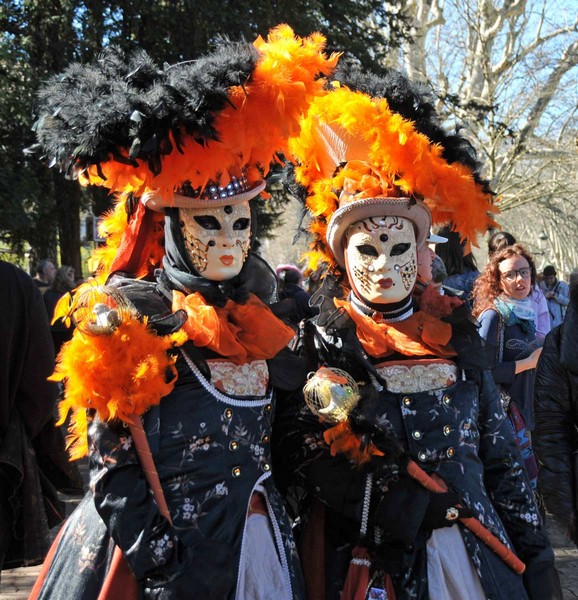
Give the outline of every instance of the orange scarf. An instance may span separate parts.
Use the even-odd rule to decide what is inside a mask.
[[[451,325],[437,318],[422,311],[415,312],[408,318],[403,321],[392,323],[377,322],[369,316],[363,315],[353,308],[349,302],[335,298],[334,302],[338,308],[342,307],[356,324],[357,336],[366,352],[376,358],[382,358],[397,352],[407,356],[421,356],[432,355],[438,357],[448,357],[455,356],[456,352],[449,346],[452,332]]]
[[[206,347],[238,365],[254,360],[271,358],[290,342],[294,335],[293,330],[276,317],[267,306],[258,299],[254,294],[250,294],[248,301],[242,305],[229,300],[224,307],[209,306],[201,294],[197,292],[187,296],[180,292],[173,291],[173,311],[184,309],[189,317],[183,328],[189,338],[196,346]]]

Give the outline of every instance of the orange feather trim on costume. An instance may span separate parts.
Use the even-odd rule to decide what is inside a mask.
[[[490,214],[498,212],[490,196],[475,181],[470,170],[460,163],[448,163],[442,157],[442,148],[431,143],[427,137],[416,130],[413,124],[392,111],[385,99],[373,99],[365,94],[340,87],[315,100],[306,116],[302,119],[300,136],[289,141],[290,155],[301,164],[296,169],[296,180],[309,189],[308,208],[318,221],[327,223],[337,208],[336,193],[342,188],[343,176],[328,169],[333,160],[318,133],[320,122],[343,130],[345,143],[355,145],[351,158],[365,161],[388,177],[389,181],[405,195],[421,196],[430,209],[434,223],[452,222],[463,238],[467,238],[474,242],[479,234],[495,224]],[[335,265],[334,260],[323,239],[319,237],[321,231],[314,231],[316,238],[314,244],[321,244],[328,264]],[[367,184],[367,193],[376,194],[380,191],[374,187],[375,180],[360,181],[362,195]],[[381,196],[388,196],[388,190],[382,190]]]
[[[360,466],[370,461],[373,456],[384,456],[384,454],[371,442],[364,446],[362,438],[355,434],[351,429],[349,420],[345,420],[334,426],[324,431],[323,435],[325,442],[329,445],[331,455],[343,454],[349,460]]]
[[[87,335],[76,330],[71,340],[64,345],[58,357],[56,369],[50,379],[54,381],[66,380],[64,397],[59,406],[60,419],[58,425],[62,424],[71,410],[70,433],[67,446],[72,460],[87,455],[87,430],[88,424],[86,409],[96,409],[102,420],[120,419],[131,423],[131,415],[141,415],[151,406],[158,404],[172,389],[176,380],[175,358],[166,353],[169,349],[186,341],[187,337],[183,331],[162,338],[147,328],[147,322],[133,318],[121,324],[111,335]]]
[[[248,167],[246,174],[250,183],[254,183],[266,175],[275,153],[287,151],[287,139],[299,133],[299,119],[306,111],[313,98],[324,93],[325,80],[319,74],[331,74],[340,55],[334,54],[327,58],[323,53],[326,39],[320,34],[314,34],[306,38],[297,37],[288,25],[281,25],[270,31],[266,41],[259,37],[254,43],[260,55],[253,74],[245,85],[231,87],[229,91],[230,105],[216,116],[215,125],[219,142],[207,141],[201,144],[189,135],[183,135],[184,141],[179,152],[174,151],[162,158],[162,170],[155,176],[144,161],[136,160],[137,166],[113,160],[89,167],[78,179],[83,184],[101,185],[121,193],[133,191],[139,196],[148,189],[158,190],[164,198],[171,199],[175,189],[184,181],[190,181],[192,188],[203,187],[211,180],[226,186],[232,176],[239,177],[244,168]],[[128,157],[128,151],[119,149],[120,153]],[[172,139],[173,147],[178,147]]]

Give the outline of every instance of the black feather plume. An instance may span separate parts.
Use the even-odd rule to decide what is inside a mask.
[[[200,141],[215,139],[214,118],[228,103],[227,89],[231,86],[245,84],[254,68],[259,55],[252,45],[245,43],[222,45],[204,59],[160,67],[143,51],[137,51],[127,57],[117,48],[112,47],[105,50],[94,65],[73,64],[61,74],[55,76],[45,84],[39,92],[36,108],[37,120],[34,127],[39,142],[30,150],[41,151],[49,162],[57,164],[69,177],[74,177],[77,171],[113,159],[126,161],[145,160],[153,173],[159,173],[162,156],[174,151],[173,138],[178,150],[184,135],[189,135]]]

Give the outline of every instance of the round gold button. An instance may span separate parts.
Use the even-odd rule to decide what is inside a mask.
[[[451,458],[452,457],[454,456],[455,452],[454,448],[450,447],[449,447],[446,452],[447,456]]]
[[[447,436],[449,435],[451,431],[451,427],[449,425],[445,425],[443,428],[443,433],[446,437]]]
[[[269,463],[264,463],[263,466],[263,470],[266,471],[270,471],[271,467]]]
[[[226,419],[231,419],[233,414],[233,411],[229,408],[228,408],[224,411],[224,415]]]
[[[266,413],[270,413],[272,408],[271,404],[267,404],[263,407],[263,411]]]
[[[412,437],[417,440],[421,439],[422,437],[422,432],[418,430],[416,430],[412,432]]]
[[[451,397],[447,395],[444,395],[442,399],[443,403],[447,406],[451,404]]]
[[[407,396],[405,396],[402,400],[403,404],[406,406],[410,406],[411,404],[411,398]]]
[[[420,461],[424,461],[426,460],[426,456],[425,452],[421,452],[417,454]]]
[[[229,447],[231,451],[235,451],[238,450],[239,445],[237,441],[231,441],[229,445]]]
[[[232,470],[232,476],[236,478],[240,476],[241,474],[241,468],[239,467],[234,467]]]
[[[266,444],[268,444],[270,441],[270,436],[266,434],[265,433],[262,437],[262,442]]]

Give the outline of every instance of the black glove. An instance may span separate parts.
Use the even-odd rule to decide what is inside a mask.
[[[449,527],[455,524],[459,518],[469,517],[473,516],[471,510],[465,507],[456,507],[460,503],[460,499],[458,495],[452,492],[445,492],[443,493],[430,493],[430,499],[421,526],[421,528],[429,531],[444,527]]]
[[[380,401],[378,391],[370,384],[366,384],[359,387],[360,399],[357,405],[350,413],[350,423],[352,431],[357,435],[361,436],[364,444],[373,443],[384,455],[384,460],[390,463],[396,463],[404,468],[407,462],[407,458],[401,445],[394,432],[381,429],[375,424],[375,415],[380,414],[379,409]]]
[[[531,562],[526,564],[526,569],[523,575],[523,580],[525,588],[530,600],[562,600],[563,596],[559,577],[553,561],[544,561],[540,562]]]

